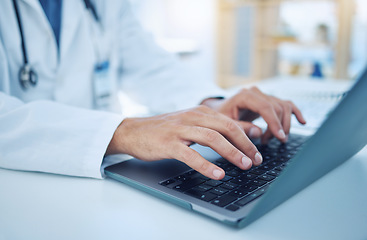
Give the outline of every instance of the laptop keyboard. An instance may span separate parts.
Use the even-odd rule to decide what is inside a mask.
[[[259,166],[253,167],[248,170],[242,170],[223,158],[212,162],[221,167],[226,173],[225,177],[221,180],[213,180],[205,176],[194,170],[190,170],[184,173],[164,181],[160,182],[160,184],[174,190],[184,193],[201,200],[226,209],[230,211],[236,211],[250,202],[264,194],[269,186],[278,176],[287,165],[292,157],[300,150],[302,145],[305,141],[306,137],[295,135],[290,135],[288,142],[284,144],[273,138],[267,145],[255,144],[263,157],[263,163]]]

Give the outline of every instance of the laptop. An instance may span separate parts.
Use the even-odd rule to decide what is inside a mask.
[[[109,177],[195,212],[208,216],[228,225],[241,228],[250,224],[349,159],[367,144],[367,68],[351,89],[329,115],[317,131],[310,137],[291,134],[287,143],[283,144],[273,138],[266,146],[254,141],[264,159],[261,165],[245,171],[236,167],[207,147],[197,145],[193,147],[209,160],[223,168],[226,172],[225,178],[219,181],[210,179],[191,169],[186,165],[174,159],[169,159],[153,162],[146,162],[136,159],[128,160],[105,168],[105,174]]]

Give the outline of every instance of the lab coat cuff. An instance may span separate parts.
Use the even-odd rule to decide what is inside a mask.
[[[104,179],[101,168],[106,151],[115,131],[120,124],[123,120],[122,116],[115,114],[111,114],[111,116],[105,118],[105,122],[99,123],[98,129],[92,142],[89,147],[89,152],[85,155],[84,168],[84,175],[94,178],[100,179]]]

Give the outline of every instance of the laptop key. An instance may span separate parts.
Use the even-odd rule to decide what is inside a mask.
[[[261,175],[265,173],[265,171],[260,169],[254,169],[250,171],[252,174]]]
[[[191,179],[186,181],[181,184],[174,187],[172,188],[178,191],[185,191],[204,182],[206,181],[200,178],[196,178],[198,179]]]
[[[226,175],[222,180],[221,178],[221,181],[226,182],[232,179],[232,177]]]
[[[191,176],[197,173],[198,173],[198,172],[194,170],[191,170],[187,172],[183,175],[190,176]]]
[[[259,186],[255,186],[253,185],[247,184],[247,185],[239,187],[238,189],[243,192],[244,192],[248,193],[253,191],[257,189],[258,187]]]
[[[238,189],[234,189],[236,190],[231,190],[233,191],[229,192],[229,195],[239,198],[246,195],[248,192],[246,190]]]
[[[223,207],[231,203],[236,200],[237,200],[237,197],[236,197],[229,195],[225,195],[223,196],[218,198],[210,202],[213,204],[220,207]]]
[[[221,163],[228,163],[228,161],[226,159],[222,158],[218,159],[215,161],[216,164]]]
[[[259,176],[251,173],[248,173],[240,177],[240,179],[244,180],[247,181],[245,180],[250,180],[255,178]]]
[[[178,185],[182,184],[182,182],[180,181],[176,181],[174,182],[165,186],[168,188],[171,188],[172,189],[176,187]]]
[[[266,184],[268,182],[263,180],[257,179],[250,181],[249,184],[252,185],[260,187]]]
[[[212,193],[220,196],[228,192],[228,190],[221,188],[215,188],[211,190],[210,193]]]
[[[266,165],[261,166],[260,164],[261,167],[259,169],[263,170],[268,171],[272,169],[272,166]]]
[[[159,183],[164,186],[174,183],[175,182],[177,182],[173,179],[170,179],[168,180],[167,180],[163,182]]]
[[[282,162],[276,161],[272,161],[267,164],[268,165],[272,167],[276,167],[282,165]]]
[[[267,174],[277,177],[280,173],[280,172],[275,170],[271,170],[267,172]]]
[[[181,175],[179,177],[178,175],[175,179],[183,182],[188,180],[189,179],[191,178],[189,176]]]
[[[233,204],[229,205],[225,208],[231,211],[237,211],[240,207]]]
[[[239,185],[230,182],[229,183],[225,183],[221,185],[221,187],[226,189],[231,190],[237,187]]]
[[[280,172],[283,171],[285,167],[283,166],[279,166],[275,168],[273,169]]]
[[[267,181],[271,181],[275,179],[275,177],[271,175],[267,174],[265,174],[260,176],[257,178],[263,180]]]
[[[205,181],[211,179],[207,177],[198,172],[195,171],[187,176],[191,177],[189,178],[195,179],[199,178],[205,180]]]
[[[221,185],[223,182],[218,180],[210,180],[205,183],[207,184],[214,187]]]
[[[238,179],[234,179],[230,180],[230,183],[233,183],[239,185],[245,185],[243,184],[247,183],[248,180],[240,179],[242,178],[236,178]]]
[[[212,194],[214,193],[204,192],[205,193],[198,191],[196,191],[192,189],[184,193],[186,193],[194,197],[202,200],[208,202],[218,197],[216,196],[218,195]]]
[[[248,195],[236,202],[234,203],[239,206],[243,206],[247,204],[257,198],[263,194],[264,194],[266,189],[262,189],[258,190]]]
[[[204,184],[199,185],[193,188],[192,189],[202,192],[208,191],[212,189],[212,187],[208,185],[207,186],[204,182]]]

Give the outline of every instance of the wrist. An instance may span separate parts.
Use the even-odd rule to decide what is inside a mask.
[[[124,140],[126,140],[128,137],[124,130],[126,126],[132,119],[127,118],[123,120],[116,129],[107,148],[105,155],[122,154],[127,152],[124,149],[125,145]]]

